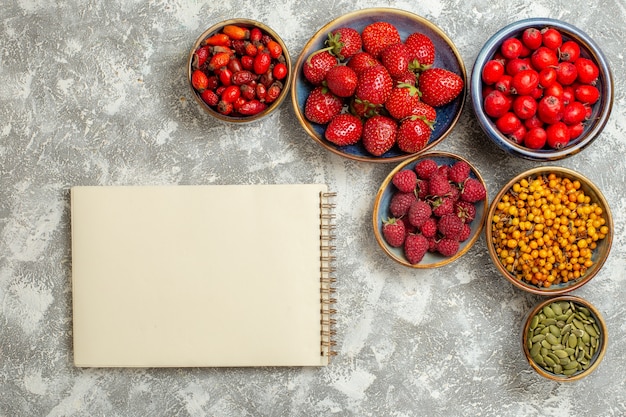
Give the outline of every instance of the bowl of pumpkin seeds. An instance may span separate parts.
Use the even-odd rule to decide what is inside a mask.
[[[579,380],[593,372],[603,359],[607,347],[608,337],[607,326],[601,314],[591,303],[580,297],[571,295],[564,295],[546,299],[535,305],[528,314],[524,324],[522,335],[523,352],[529,364],[539,375],[552,380],[562,382]]]

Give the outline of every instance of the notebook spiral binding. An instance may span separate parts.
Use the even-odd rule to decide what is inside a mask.
[[[334,255],[335,246],[333,244],[335,237],[335,213],[333,212],[336,205],[332,200],[338,194],[334,192],[321,193],[321,210],[320,235],[321,265],[320,269],[321,275],[321,285],[320,289],[321,305],[321,355],[325,356],[329,359],[337,354],[334,348],[336,344],[334,337],[336,334],[334,327],[336,320],[332,317],[337,311],[331,307],[336,303],[336,299],[332,296],[335,292],[334,284],[336,281],[334,274],[336,271],[334,264],[336,259]]]

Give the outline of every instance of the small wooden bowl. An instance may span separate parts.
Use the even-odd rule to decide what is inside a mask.
[[[569,292],[581,287],[593,279],[603,266],[609,254],[613,238],[613,220],[609,205],[601,192],[588,178],[577,172],[566,168],[554,166],[544,166],[531,169],[521,173],[509,181],[498,193],[492,201],[487,217],[486,232],[486,242],[489,254],[494,264],[503,277],[516,287],[531,293],[546,296],[554,296]],[[544,287],[535,285],[528,281],[519,279],[513,274],[507,270],[500,260],[494,242],[493,220],[498,208],[498,204],[509,191],[513,185],[523,179],[534,179],[551,173],[555,173],[560,177],[580,181],[583,192],[602,208],[605,224],[609,229],[608,233],[605,238],[596,242],[597,246],[592,255],[593,264],[580,278]]]
[[[579,297],[570,295],[564,295],[546,299],[540,302],[531,309],[525,319],[521,337],[523,353],[530,366],[540,375],[553,381],[564,382],[576,381],[585,377],[592,373],[604,358],[608,343],[608,331],[605,320],[597,309],[589,302]],[[546,324],[541,322],[546,315],[544,312],[546,307],[552,305],[556,302],[559,306],[572,305],[583,307],[589,323],[584,323],[580,317],[573,320],[556,317],[556,327],[564,334],[573,334],[577,344],[570,344],[558,346],[554,350],[547,339],[536,335],[542,333],[537,329],[546,328]],[[590,343],[594,342],[590,339],[595,339],[595,346],[590,354],[586,356],[580,351],[585,349],[577,345],[589,337]],[[587,362],[584,369],[574,368],[568,372],[566,368],[576,366],[579,360]],[[557,372],[553,365],[559,359],[560,372]],[[560,342],[570,339],[563,336],[558,336]],[[535,342],[529,341],[530,335],[537,338]],[[571,376],[561,373],[572,372]],[[577,328],[578,324],[582,325],[582,329]],[[568,310],[561,308],[561,313]],[[579,331],[578,336],[572,332]],[[569,331],[565,326],[569,323]],[[548,342],[545,346],[540,344]],[[534,346],[539,343],[539,347]],[[569,348],[569,352],[564,351]],[[538,362],[542,361],[543,365]]]
[[[419,269],[425,269],[441,267],[455,261],[466,253],[480,237],[485,222],[488,205],[487,195],[483,200],[475,203],[476,213],[474,220],[470,223],[471,231],[470,237],[460,244],[458,252],[452,256],[446,257],[437,253],[427,252],[421,262],[412,265],[405,256],[402,248],[393,247],[384,240],[382,229],[384,220],[392,216],[389,209],[390,202],[396,189],[392,182],[393,177],[396,172],[406,169],[414,169],[417,163],[425,159],[432,159],[439,165],[450,165],[462,160],[468,163],[471,168],[470,177],[477,179],[485,186],[485,182],[476,168],[463,157],[447,152],[427,152],[408,159],[397,165],[387,176],[381,185],[375,197],[373,211],[373,228],[376,241],[382,249],[390,258],[404,266]]]
[[[211,116],[225,122],[242,124],[259,120],[273,113],[282,103],[289,94],[289,90],[293,76],[293,70],[290,55],[286,45],[277,33],[270,27],[260,22],[253,20],[241,18],[236,18],[220,22],[208,28],[197,38],[192,47],[187,61],[188,83],[194,98],[201,108]],[[280,44],[288,70],[287,76],[282,80],[283,86],[281,93],[266,109],[256,114],[249,116],[243,116],[239,115],[235,116],[221,114],[205,102],[197,91],[192,86],[191,78],[194,68],[193,64],[195,51],[200,47],[207,38],[221,31],[227,25],[236,25],[248,28],[257,27],[264,33],[270,35],[274,40]]]

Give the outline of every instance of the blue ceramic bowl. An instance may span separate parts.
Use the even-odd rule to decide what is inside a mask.
[[[556,166],[542,166],[527,170],[517,175],[504,185],[493,199],[487,216],[488,220],[485,229],[488,252],[493,263],[504,278],[516,287],[530,293],[546,296],[553,296],[568,293],[586,284],[596,276],[604,264],[609,254],[613,242],[614,228],[612,214],[607,201],[597,186],[590,180],[580,173],[570,169]],[[580,189],[584,191],[585,195],[590,197],[590,202],[596,202],[602,208],[605,224],[609,230],[604,238],[595,242],[597,246],[592,253],[591,259],[593,263],[580,278],[554,284],[547,287],[541,287],[516,277],[513,273],[509,272],[499,259],[494,242],[495,233],[493,220],[498,210],[498,204],[502,199],[516,183],[524,179],[530,180],[548,175],[553,173],[562,178],[567,178],[573,181],[579,181],[581,185]]]
[[[457,99],[437,110],[437,121],[428,144],[421,152],[425,152],[439,143],[451,132],[459,117],[465,102],[467,79],[464,63],[456,47],[443,31],[431,22],[417,15],[401,10],[389,8],[370,8],[349,13],[333,20],[318,30],[310,40],[305,45],[294,67],[295,74],[292,83],[291,91],[292,101],[297,118],[307,133],[324,148],[336,154],[355,160],[373,162],[398,162],[415,154],[406,154],[395,147],[379,157],[371,156],[360,143],[354,145],[339,147],[324,139],[325,126],[309,122],[304,116],[304,106],[309,93],[313,88],[306,80],[302,72],[303,63],[311,53],[322,48],[329,32],[340,27],[351,27],[360,32],[368,25],[377,21],[386,21],[395,25],[404,41],[412,32],[420,32],[430,37],[435,45],[436,55],[434,66],[450,70],[462,77],[465,87]]]
[[[373,228],[376,240],[381,248],[390,258],[403,265],[418,269],[424,269],[440,267],[451,263],[466,253],[479,238],[484,225],[488,208],[488,196],[476,203],[476,214],[474,220],[470,223],[471,229],[471,236],[461,244],[457,253],[449,258],[436,253],[427,252],[421,262],[417,264],[412,264],[407,261],[402,249],[390,246],[385,240],[382,233],[383,221],[391,217],[389,206],[393,195],[397,190],[392,181],[394,174],[400,170],[409,169],[414,169],[418,162],[425,159],[432,159],[439,165],[447,165],[451,166],[457,161],[462,160],[468,163],[472,168],[470,176],[479,180],[485,185],[483,178],[474,166],[466,159],[452,153],[431,151],[411,157],[401,162],[390,172],[381,185],[375,197],[373,212]]]
[[[511,155],[537,161],[556,161],[577,154],[593,142],[601,133],[609,118],[612,108],[614,95],[613,78],[608,62],[598,45],[585,33],[572,25],[562,21],[548,18],[529,18],[508,25],[501,29],[487,41],[477,56],[471,73],[470,92],[473,108],[480,125],[489,138],[499,147]],[[591,59],[597,64],[600,74],[596,85],[600,91],[601,97],[593,106],[593,112],[585,127],[584,132],[565,147],[558,150],[547,149],[535,150],[519,145],[498,131],[494,123],[484,112],[482,92],[483,85],[481,77],[482,67],[492,58],[506,38],[518,36],[528,27],[534,27],[541,30],[545,27],[553,27],[560,31],[564,40],[574,40],[581,46],[581,56]]]

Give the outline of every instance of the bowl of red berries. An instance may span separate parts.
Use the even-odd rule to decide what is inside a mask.
[[[325,149],[349,159],[371,162],[397,162],[430,149],[447,137],[457,122],[464,104],[467,81],[464,63],[455,45],[441,29],[427,19],[406,11],[390,8],[370,8],[349,13],[332,20],[317,31],[304,47],[295,65],[295,73],[292,80],[291,97],[297,118],[308,135]]]
[[[407,159],[398,164],[387,176],[381,185],[375,197],[372,220],[375,237],[382,250],[392,259],[405,266],[421,269],[440,267],[451,263],[466,253],[479,238],[484,225],[488,208],[488,198],[485,183],[479,172],[467,159],[451,153],[430,151]]]
[[[288,95],[292,77],[292,66],[286,45],[274,30],[262,23],[248,19],[237,18],[220,22],[205,30],[197,39],[191,49],[188,60],[188,79],[193,96],[202,109],[212,116],[222,121],[238,123],[252,122],[268,115],[278,108]]]
[[[501,29],[489,39],[479,53],[472,70],[470,93],[474,111],[483,130],[494,143],[509,154],[536,161],[555,161],[577,154],[598,138],[609,118],[612,108],[614,92],[612,74],[607,60],[599,47],[586,33],[569,23],[549,18],[530,18],[510,24]]]

